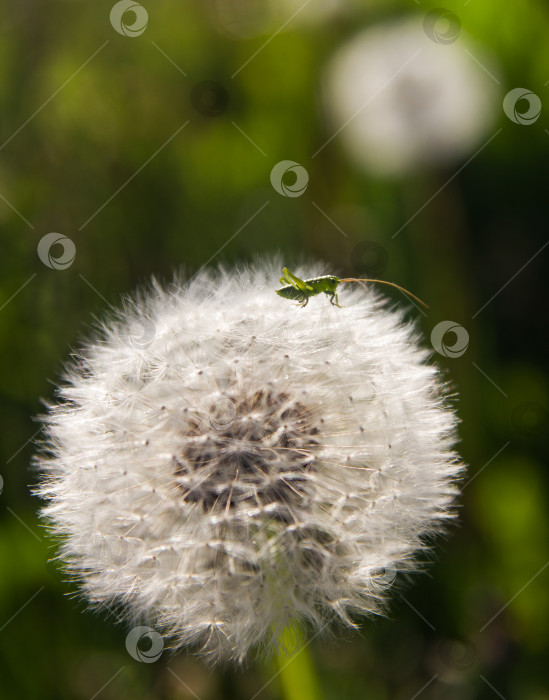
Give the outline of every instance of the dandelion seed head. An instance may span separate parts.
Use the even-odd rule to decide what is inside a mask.
[[[371,27],[359,33],[339,49],[328,65],[325,74],[325,103],[344,148],[357,165],[368,172],[383,176],[399,177],[423,168],[455,163],[478,147],[490,132],[500,110],[499,67],[492,56],[462,33],[454,43],[437,43],[426,34],[423,21],[417,17],[395,20]]]
[[[311,299],[305,310],[275,295],[280,266],[262,264],[236,272],[200,273],[187,284],[179,282],[165,289],[156,284],[103,323],[100,333],[73,358],[44,421],[47,437],[38,462],[43,475],[37,492],[47,501],[43,511],[53,531],[62,537],[60,556],[93,606],[120,606],[131,620],[149,620],[177,645],[200,650],[213,661],[228,659],[243,661],[253,646],[274,643],[286,625],[303,620],[321,629],[337,621],[354,627],[359,616],[381,613],[394,579],[386,573],[415,569],[417,556],[451,517],[460,463],[453,449],[456,418],[446,403],[444,387],[413,327],[370,289],[345,287],[340,297],[343,308],[332,307],[324,296]],[[297,271],[301,277],[314,277],[324,271],[312,268]]]

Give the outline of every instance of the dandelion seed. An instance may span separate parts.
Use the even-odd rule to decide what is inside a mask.
[[[58,391],[59,400],[44,418],[47,436],[42,454],[36,459],[43,476],[37,491],[48,502],[43,511],[53,531],[62,537],[60,556],[93,606],[121,606],[131,620],[146,620],[179,645],[202,651],[212,660],[244,660],[252,646],[274,644],[286,627],[304,620],[319,629],[332,622],[355,626],[358,616],[382,613],[396,572],[414,569],[413,556],[426,548],[450,517],[461,465],[453,449],[456,418],[444,399],[444,388],[412,326],[370,289],[345,289],[345,308],[335,308],[316,297],[303,310],[276,296],[280,262],[239,272],[201,273],[187,285],[178,282],[165,291],[157,285],[103,324],[101,331],[70,363]],[[321,270],[298,270],[301,277],[317,277]]]

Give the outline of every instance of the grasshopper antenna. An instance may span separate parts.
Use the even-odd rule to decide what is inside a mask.
[[[392,282],[387,281],[383,280],[363,278],[346,278],[340,280],[340,283],[355,282],[370,282],[388,285],[393,287],[401,291],[410,297],[414,299],[427,309],[429,306],[419,298],[415,295],[406,289]]]

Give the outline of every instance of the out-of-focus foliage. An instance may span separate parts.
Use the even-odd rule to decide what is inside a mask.
[[[360,633],[333,642],[314,639],[311,648],[324,698],[398,699],[549,698],[546,676],[549,567],[547,473],[548,402],[546,293],[548,154],[546,103],[549,77],[549,7],[539,0],[504,5],[493,0],[447,3],[437,31],[452,36],[448,48],[460,48],[494,96],[494,119],[476,146],[452,161],[413,167],[393,179],[358,168],[327,102],[326,71],[336,53],[363,30],[415,18],[420,27],[437,4],[348,0],[215,0],[145,3],[149,25],[136,37],[117,34],[109,19],[113,3],[76,0],[23,0],[3,6],[0,33],[0,332],[2,348],[0,551],[0,697],[48,700],[82,699],[279,698],[283,688],[273,669],[261,660],[245,671],[209,671],[194,657],[164,653],[154,665],[134,661],[125,649],[126,628],[86,610],[51,562],[55,544],[37,521],[38,504],[29,491],[36,476],[29,467],[42,399],[49,399],[63,359],[96,314],[154,275],[167,280],[180,265],[190,274],[204,264],[234,263],[279,250],[289,265],[303,257],[322,258],[335,274],[382,277],[410,288],[431,305],[425,317],[410,307],[428,341],[433,327],[447,319],[468,329],[469,346],[458,358],[434,355],[459,393],[463,458],[472,466],[465,480],[459,526],[438,547],[429,574],[397,585],[390,618],[364,622]],[[307,170],[310,184],[300,197],[282,197],[270,184],[270,170],[281,160],[294,160]],[[63,270],[47,267],[36,254],[39,241],[49,232],[60,232],[76,244],[76,259]],[[531,91],[541,99],[541,116],[528,125],[513,122],[502,109],[503,96],[516,87]]]

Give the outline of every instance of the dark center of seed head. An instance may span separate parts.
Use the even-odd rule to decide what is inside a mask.
[[[175,457],[177,482],[186,501],[201,504],[206,511],[234,509],[239,505],[254,507],[276,504],[272,511],[273,517],[288,519],[289,508],[306,499],[310,490],[307,474],[313,467],[318,430],[313,412],[301,403],[293,400],[288,393],[269,390],[259,390],[247,395],[228,393],[208,406],[205,411],[187,411],[183,417],[184,438],[180,452]]]

